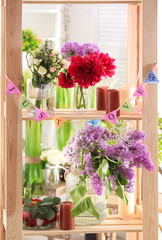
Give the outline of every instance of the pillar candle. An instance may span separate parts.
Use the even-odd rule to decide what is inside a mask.
[[[72,202],[68,201],[64,202],[61,202],[60,207],[60,229],[65,230],[70,230],[74,229],[74,218],[71,217],[71,210],[74,206],[74,204]]]
[[[130,99],[132,98],[135,91],[135,88],[123,87],[122,87],[119,89],[120,93],[120,106],[126,99]],[[121,114],[132,114],[132,112],[128,112],[128,111],[121,110]],[[134,97],[131,101],[131,104],[134,109],[135,106],[135,99]]]
[[[115,110],[120,106],[120,102],[119,91],[115,89],[107,89],[106,92],[106,113],[107,113],[111,112]],[[120,110],[117,111],[117,116],[120,116]]]
[[[97,110],[102,111],[106,110],[105,105],[105,99],[106,101],[105,97],[106,89],[110,88],[107,86],[98,86],[96,89],[96,94],[97,106]]]
[[[125,195],[126,194],[128,201],[128,205],[126,206],[125,202],[120,198],[118,198],[118,211],[120,218],[125,219],[130,219],[134,218],[135,212],[135,197],[134,193],[127,193],[126,191]]]

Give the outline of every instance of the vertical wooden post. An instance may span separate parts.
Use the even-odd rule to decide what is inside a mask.
[[[5,105],[5,60],[5,10],[6,8],[4,0],[2,1],[1,2],[1,103],[0,110],[1,114],[0,123],[0,238],[1,240],[5,240],[5,231],[3,223],[3,209],[5,209],[5,115],[4,117],[5,111],[4,109]]]
[[[157,93],[157,84],[148,83],[145,87],[148,97],[143,98],[143,130],[146,132],[147,136],[145,143],[148,147],[151,154],[151,159],[155,166],[155,171],[151,173],[144,169],[143,170],[143,240],[151,240],[155,239],[158,240],[158,131],[158,123],[157,106],[158,102]],[[143,65],[142,74],[142,79],[144,83],[151,69],[157,61],[157,0],[143,0],[143,4],[142,31],[142,61]]]
[[[7,186],[6,193],[7,197],[6,202],[7,202],[6,211],[7,216],[6,235],[7,240],[22,240],[22,124],[21,111],[19,111],[19,107],[20,95],[15,94],[13,95],[7,95],[6,98],[6,176]],[[6,3],[6,73],[8,76],[14,83],[21,92],[22,86],[22,42],[21,38],[22,34],[22,0],[7,0]]]

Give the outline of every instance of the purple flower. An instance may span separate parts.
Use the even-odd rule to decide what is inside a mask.
[[[66,60],[71,60],[69,59],[73,56],[78,56],[76,55],[80,54],[81,49],[80,45],[76,42],[69,42],[65,43],[61,50],[61,54],[63,57],[63,54]]]
[[[92,43],[86,43],[82,45],[81,46],[80,55],[83,56],[85,56],[89,54],[89,53],[100,52],[100,50],[96,44]]]

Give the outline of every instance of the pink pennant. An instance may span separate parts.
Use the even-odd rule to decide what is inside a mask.
[[[18,94],[22,94],[20,92],[12,81],[10,80],[8,87],[5,93],[6,95],[20,93]]]
[[[142,84],[140,84],[140,85],[137,89],[133,95],[134,96],[143,96],[141,97],[147,96],[147,95]]]
[[[102,119],[106,119],[116,125],[116,114],[117,110],[115,110],[111,112],[100,118]]]
[[[42,120],[49,116],[49,114],[48,114],[42,110],[38,108],[36,108],[37,112],[36,116],[37,120],[36,119],[37,123]]]

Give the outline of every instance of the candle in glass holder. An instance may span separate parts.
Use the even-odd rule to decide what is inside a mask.
[[[135,91],[135,89],[133,88],[126,87],[122,87],[118,90],[120,91],[120,106],[125,100],[130,99],[132,98]],[[128,111],[121,110],[121,114],[132,114],[132,112],[128,112]],[[135,106],[135,99],[134,97],[131,101],[131,104],[134,109]]]
[[[120,104],[120,102],[119,91],[115,89],[107,89],[106,92],[106,113],[112,112],[113,111],[119,108]],[[117,116],[120,116],[120,110],[117,111]]]
[[[97,106],[97,110],[101,111],[104,110],[102,111],[106,110],[105,103],[106,99],[105,94],[106,96],[106,89],[110,88],[107,86],[98,86],[96,89],[96,94]]]
[[[74,218],[71,217],[71,210],[74,206],[74,204],[73,203],[69,201],[64,201],[66,202],[61,202],[60,207],[60,229],[65,230],[70,230],[74,229]]]

